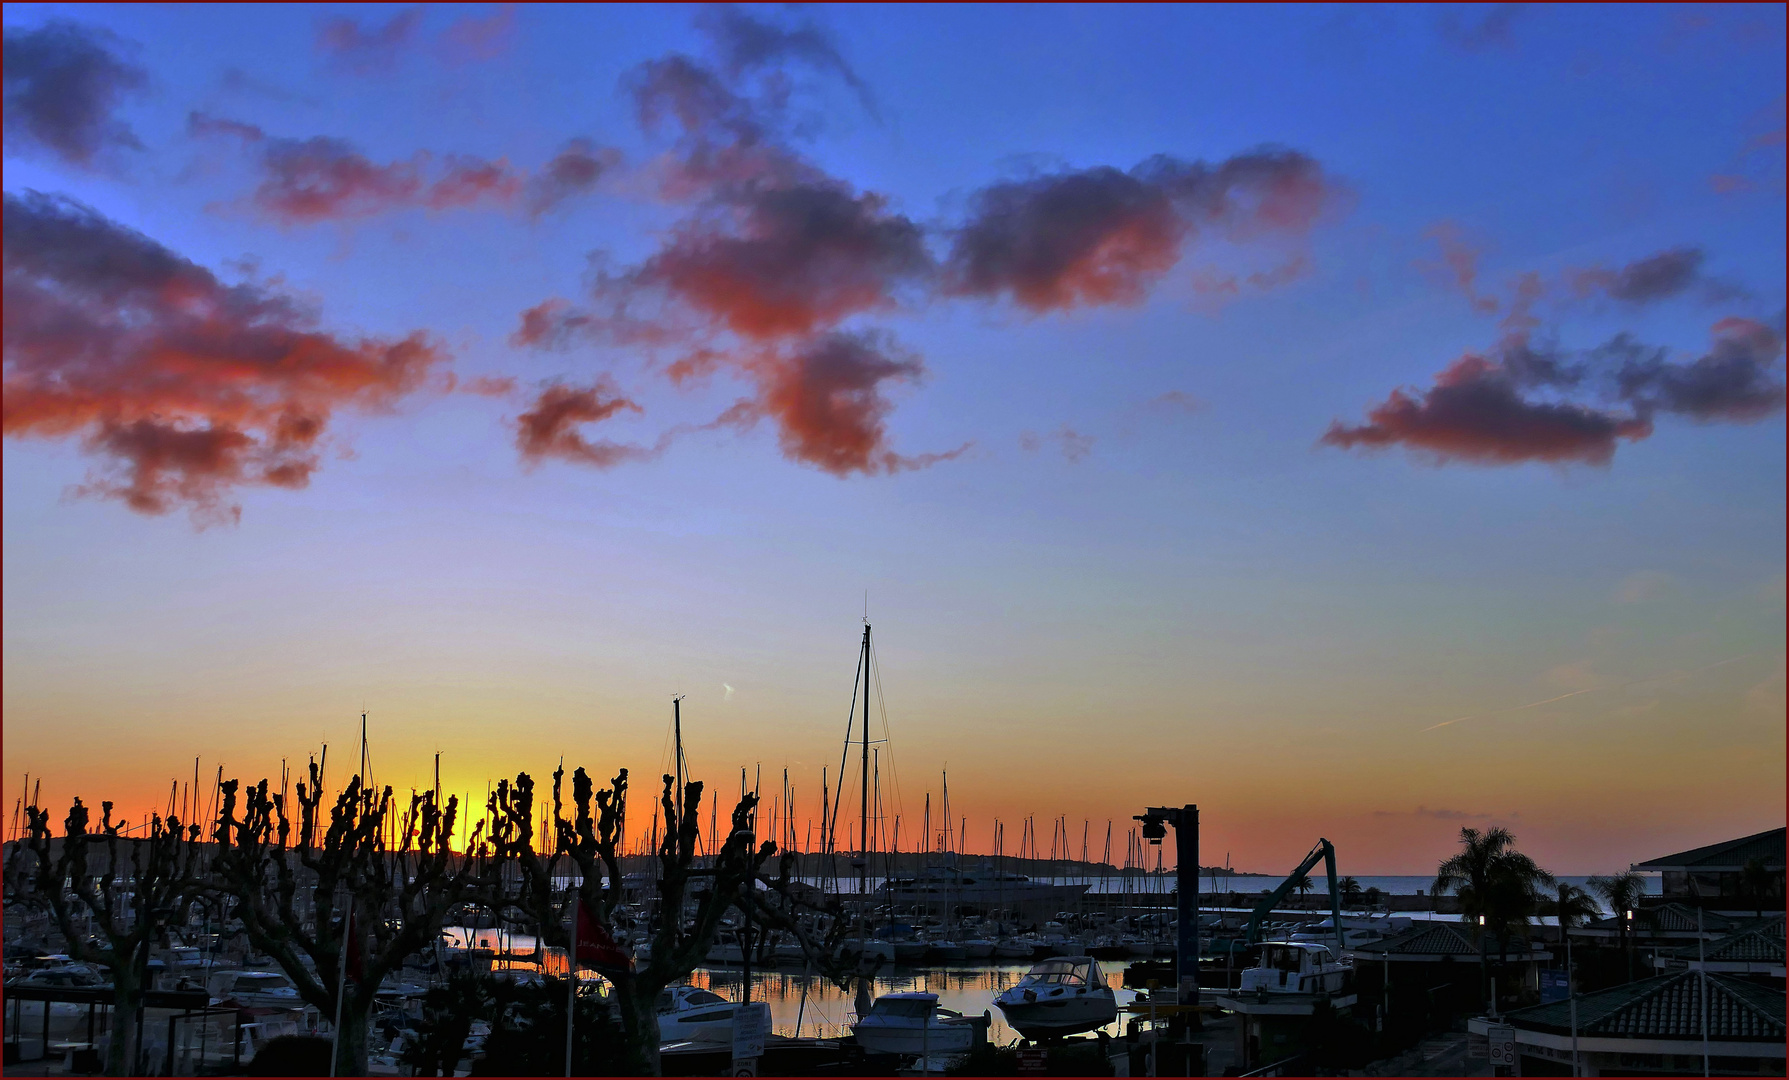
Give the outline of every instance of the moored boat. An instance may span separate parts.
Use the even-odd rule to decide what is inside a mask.
[[[852,1025],[858,1044],[869,1054],[940,1055],[968,1053],[988,1024],[988,1017],[970,1018],[951,1010],[939,1008],[937,994],[918,992],[900,992],[883,995],[876,999],[871,1012]]]

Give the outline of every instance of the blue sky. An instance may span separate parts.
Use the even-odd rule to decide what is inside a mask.
[[[836,752],[864,591],[882,643],[890,724],[914,799],[948,766],[974,835],[1023,813],[1128,819],[1138,790],[1201,803],[1212,841],[1265,866],[1295,858],[1318,832],[1354,847],[1360,872],[1422,872],[1444,853],[1460,821],[1503,821],[1559,872],[1586,872],[1781,823],[1783,799],[1783,10],[1779,7],[746,9],[743,19],[831,44],[825,63],[792,52],[730,84],[743,95],[787,77],[787,109],[752,100],[777,152],[912,223],[941,261],[991,185],[1130,169],[1156,154],[1216,164],[1270,145],[1303,154],[1324,178],[1321,211],[1295,228],[1195,229],[1133,301],[1042,309],[920,282],[837,323],[839,333],[885,331],[926,373],[873,387],[887,407],[881,447],[906,456],[969,449],[924,468],[827,470],[783,447],[793,429],[754,350],[807,347],[713,335],[660,348],[586,335],[551,350],[514,344],[522,312],[554,296],[593,312],[592,251],[622,275],[745,205],[721,190],[675,199],[655,185],[690,158],[672,127],[644,133],[629,91],[643,64],[677,53],[726,76],[717,13],[690,8],[169,8],[9,5],[7,42],[66,19],[145,74],[108,112],[135,135],[80,162],[20,135],[9,59],[6,193],[57,192],[232,282],[302,299],[339,341],[431,334],[435,372],[516,380],[496,397],[413,387],[384,408],[337,402],[303,489],[244,482],[212,490],[241,520],[198,529],[179,499],[150,515],[74,490],[118,463],[92,448],[101,428],[8,421],[4,494],[6,757],[62,790],[157,790],[196,753],[257,775],[351,731],[362,706],[383,722],[394,768],[421,775],[436,744],[465,783],[571,758],[652,771],[672,691],[688,692],[699,767],[790,766],[817,795],[819,765]],[[1319,443],[1333,422],[1357,427],[1400,386],[1419,399],[1465,353],[1516,371],[1502,348],[1520,274],[1545,283],[1526,343],[1574,362],[1623,331],[1682,366],[1708,353],[1716,321],[1743,318],[1774,344],[1750,353],[1776,404],[1686,412],[1661,382],[1618,400],[1577,384],[1519,385],[1524,400],[1652,421],[1650,433],[1548,460],[1515,430],[1474,433],[1499,464],[1400,437],[1381,449]],[[292,220],[253,203],[270,139],[340,138],[376,164],[469,155],[533,177],[575,137],[615,155],[595,185],[534,219],[512,202]],[[637,448],[755,399],[758,423],[678,434],[660,454],[607,467],[518,453],[517,424],[548,386],[599,387],[638,406],[577,430]],[[1622,269],[1686,250],[1697,258],[1669,287],[1622,299]],[[676,385],[665,364],[702,343],[726,355],[706,383]],[[193,133],[193,112],[260,128],[261,142]],[[391,47],[343,53],[327,35],[339,18]],[[1444,222],[1476,276],[1469,289],[1443,261]],[[8,395],[31,376],[8,318]],[[1668,808],[1633,805],[1657,784],[1685,797]]]

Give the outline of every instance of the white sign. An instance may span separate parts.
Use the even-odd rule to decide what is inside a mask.
[[[1488,1027],[1486,1033],[1489,1046],[1489,1058],[1492,1066],[1514,1066],[1517,1060],[1516,1031],[1513,1026],[1500,1025]]]
[[[732,1052],[735,1076],[756,1076],[755,1060],[762,1055],[766,1038],[770,1030],[771,1016],[768,1004],[764,1002],[753,1002],[740,1006],[734,1014]],[[742,1067],[750,1067],[752,1071],[743,1073],[738,1070]]]

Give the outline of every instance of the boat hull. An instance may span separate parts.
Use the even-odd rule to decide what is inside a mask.
[[[896,1055],[947,1054],[967,1053],[973,1045],[974,1031],[970,1024],[963,1022],[934,1023],[930,1025],[884,1025],[873,1016],[858,1023],[853,1029],[858,1043],[867,1053]]]
[[[1052,1038],[1092,1031],[1115,1022],[1117,1015],[1115,996],[1109,988],[1057,999],[1041,998],[1035,1001],[1007,1000],[1004,994],[994,1002],[1005,1017],[1007,1024],[1027,1038]]]

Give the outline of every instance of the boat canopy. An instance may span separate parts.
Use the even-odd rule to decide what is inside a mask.
[[[875,1001],[872,1012],[884,1016],[923,1019],[931,1015],[938,1001],[937,995],[928,993],[904,992],[882,996]]]
[[[1027,983],[1050,985],[1084,986],[1096,989],[1106,987],[1103,972],[1097,962],[1090,957],[1062,957],[1044,961],[1033,968],[1026,978]]]

